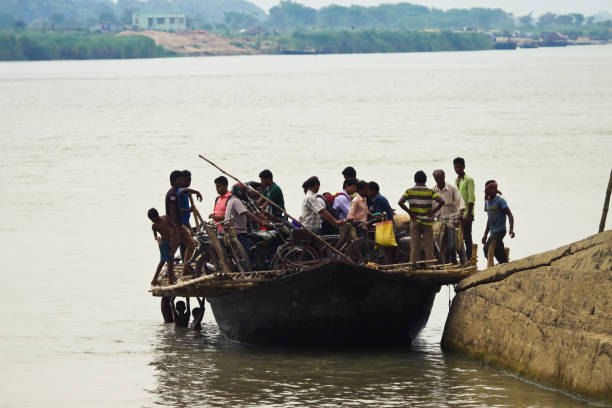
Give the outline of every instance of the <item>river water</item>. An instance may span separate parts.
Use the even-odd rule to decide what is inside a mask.
[[[155,406],[378,406],[457,407],[490,406],[571,407],[586,403],[557,391],[546,389],[461,355],[441,353],[439,345],[451,293],[445,286],[438,295],[428,324],[413,348],[339,351],[252,348],[228,342],[219,333],[208,308],[202,333],[180,330],[160,322],[159,301],[147,293],[158,255],[145,211],[153,205],[161,209],[171,169],[191,169],[194,187],[203,192],[202,214],[213,206],[215,170],[196,157],[203,152],[243,179],[256,179],[259,170],[270,167],[283,190],[289,212],[299,214],[302,181],[318,174],[324,190],[337,191],[341,186],[341,169],[354,164],[360,177],[376,181],[393,204],[410,184],[415,171],[442,168],[453,179],[452,159],[459,155],[467,159],[467,173],[476,179],[478,199],[474,238],[478,242],[485,225],[481,191],[485,180],[495,177],[516,218],[516,238],[508,241],[513,259],[557,247],[596,233],[612,158],[612,46],[533,50],[365,55],[219,57],[148,60],[24,62],[0,63],[0,215],[0,247],[4,256],[0,284],[4,288],[0,321],[0,406],[30,407]]]

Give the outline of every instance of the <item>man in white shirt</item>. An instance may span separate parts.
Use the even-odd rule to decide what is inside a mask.
[[[456,263],[456,258],[457,248],[455,248],[455,228],[460,220],[465,206],[463,199],[457,188],[454,184],[445,182],[445,174],[443,170],[439,169],[434,171],[433,176],[437,184],[433,188],[434,192],[438,194],[444,200],[445,204],[439,211],[440,221],[446,225],[445,231],[445,235],[447,255],[447,262]]]
[[[342,221],[336,219],[326,210],[324,205],[318,201],[316,195],[319,191],[320,185],[318,178],[313,176],[304,182],[302,186],[305,193],[305,197],[302,206],[302,215],[300,221],[302,225],[316,234],[320,234],[322,230],[322,221],[324,219],[336,227],[342,224]]]

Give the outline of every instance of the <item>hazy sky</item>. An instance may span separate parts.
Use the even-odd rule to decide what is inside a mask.
[[[518,15],[523,15],[533,11],[536,16],[548,11],[556,13],[563,13],[578,12],[587,15],[591,15],[601,11],[605,11],[612,12],[612,0],[404,0],[405,2],[444,9],[453,8],[466,8],[477,7],[500,8]],[[346,5],[356,4],[369,6],[384,3],[396,3],[400,1],[360,0],[294,0],[296,2],[316,8],[331,4]],[[279,0],[249,0],[267,11],[271,7],[279,3]]]

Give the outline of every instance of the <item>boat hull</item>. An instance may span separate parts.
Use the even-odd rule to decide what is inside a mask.
[[[335,347],[396,344],[410,344],[427,322],[436,295],[441,285],[426,283],[366,268],[339,263],[330,263],[281,278],[262,285],[223,296],[208,299],[220,330],[229,338],[239,342],[257,345],[281,345]]]

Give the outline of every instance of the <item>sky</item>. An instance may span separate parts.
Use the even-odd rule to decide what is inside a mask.
[[[500,8],[518,15],[525,15],[532,11],[537,16],[549,11],[558,14],[563,14],[575,12],[581,13],[589,16],[602,11],[612,12],[612,0],[492,0],[403,0],[405,2],[443,9],[456,8],[487,7],[485,8]],[[367,6],[371,6],[383,3],[396,3],[401,1],[383,0],[293,0],[296,2],[316,8],[332,4],[336,4],[345,6],[355,4]],[[279,3],[279,0],[248,0],[267,11],[271,7]]]

